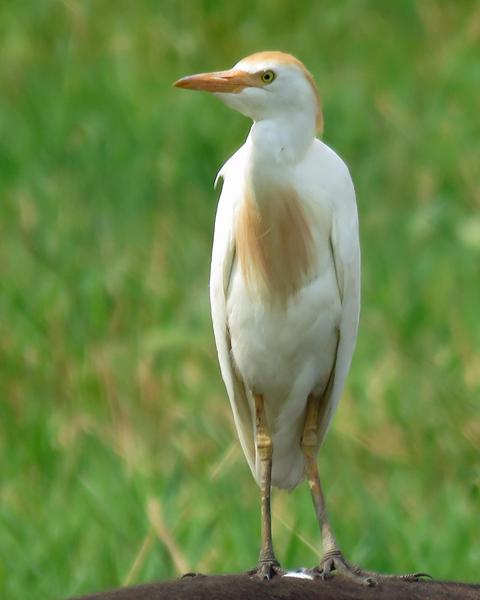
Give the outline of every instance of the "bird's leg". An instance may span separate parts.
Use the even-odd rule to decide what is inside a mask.
[[[269,432],[265,413],[263,396],[259,394],[253,394],[255,403],[256,419],[256,447],[260,462],[261,511],[261,549],[258,564],[254,574],[257,578],[268,580],[276,573],[279,572],[279,563],[274,555],[272,539],[271,524],[271,500],[270,502],[271,488],[272,454],[273,450],[271,437]]]
[[[328,518],[324,496],[320,481],[316,460],[316,455],[318,447],[318,432],[319,400],[312,394],[308,396],[305,424],[301,444],[306,460],[306,473],[318,521],[321,529],[323,548],[323,556],[320,564],[316,572],[323,578],[329,577],[333,571],[337,571],[363,584],[374,585],[374,580],[356,567],[347,563],[338,547],[335,537]]]
[[[318,426],[319,400],[311,393],[307,402],[306,419],[301,444],[306,460],[306,474],[311,493],[314,506],[321,530],[323,546],[323,555],[319,567],[314,570],[317,575],[324,579],[330,577],[334,571],[340,573],[346,577],[367,586],[374,586],[379,581],[392,578],[407,581],[417,581],[422,577],[431,577],[426,573],[415,573],[403,575],[385,575],[363,570],[358,567],[347,562],[340,551],[328,518],[324,496],[320,481],[316,459],[316,455],[318,447]]]

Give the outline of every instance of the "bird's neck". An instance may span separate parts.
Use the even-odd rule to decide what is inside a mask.
[[[301,161],[315,138],[315,117],[308,112],[298,113],[287,116],[261,120],[254,122],[249,135],[249,141],[251,145],[251,156],[254,168],[259,165],[293,165]]]
[[[247,144],[248,154],[243,200],[237,211],[235,233],[237,253],[245,281],[252,290],[257,291],[268,302],[278,302],[283,306],[292,294],[298,291],[314,270],[313,238],[301,196],[296,188],[293,173],[295,166],[302,160],[314,139],[314,124],[308,128],[304,117],[302,123],[300,119],[289,122],[278,120],[264,120],[255,122],[251,130]]]
[[[315,131],[315,124],[313,115],[298,113],[285,118],[265,119],[254,122],[247,140],[248,156],[246,163],[246,181],[256,204],[261,208],[266,202],[270,202],[275,196],[271,191],[282,189],[290,189],[292,180],[292,169],[301,162],[314,141]]]

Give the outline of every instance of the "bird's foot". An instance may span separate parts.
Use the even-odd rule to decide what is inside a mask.
[[[260,579],[258,580],[268,581],[277,575],[282,575],[284,571],[281,568],[279,562],[275,559],[270,559],[266,560],[260,560],[257,565],[255,569],[249,572],[249,575],[253,578]]]
[[[368,573],[362,570],[358,567],[347,562],[340,551],[336,550],[325,553],[318,567],[313,570],[313,575],[324,580],[332,577],[337,573],[354,581],[362,585],[372,587],[377,584],[377,579],[374,574]]]
[[[385,574],[369,572],[363,572],[368,576],[376,578],[378,582],[394,580],[409,582],[416,582],[420,581],[425,578],[432,579],[431,575],[422,572],[418,572],[406,574],[399,574],[401,575],[393,574]]]
[[[340,551],[336,550],[326,553],[323,557],[319,566],[313,570],[313,575],[318,578],[327,579],[331,577],[336,573],[348,578],[362,585],[373,587],[385,580],[396,580],[408,582],[417,582],[424,578],[432,578],[428,574],[420,572],[416,573],[397,575],[382,574],[360,569],[358,566],[350,564],[343,556]]]

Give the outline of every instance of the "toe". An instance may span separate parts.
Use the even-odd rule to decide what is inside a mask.
[[[417,573],[407,574],[400,577],[406,581],[411,582],[417,582],[424,578],[427,578],[432,579],[432,576],[426,573],[420,572]]]
[[[329,579],[333,577],[334,563],[332,559],[326,559],[317,567],[312,570],[312,574],[314,578],[319,578],[323,580]]]
[[[261,562],[254,571],[250,572],[250,576],[257,579],[264,581],[268,581],[278,574],[281,574],[281,570],[278,561]]]
[[[315,576],[324,580],[332,577],[336,574],[347,578],[367,587],[373,587],[377,585],[377,579],[371,574],[364,571],[358,567],[347,562],[339,551],[336,551],[325,556],[321,562],[319,567],[313,571]]]

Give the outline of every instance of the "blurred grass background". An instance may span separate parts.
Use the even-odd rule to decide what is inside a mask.
[[[174,90],[170,82],[185,74],[229,67],[243,56],[264,48],[294,52],[315,73],[324,103],[325,139],[349,164],[358,194],[363,254],[363,307],[358,345],[344,398],[320,458],[333,523],[346,556],[368,568],[383,571],[427,571],[437,578],[478,579],[480,560],[480,338],[479,315],[480,252],[479,123],[478,117],[480,2],[418,2],[246,0],[242,3],[103,0],[8,0],[0,4],[0,597],[53,599],[123,584],[176,576],[179,571],[228,572],[253,567],[259,546],[259,495],[239,449],[216,359],[208,306],[209,256],[216,199],[211,183],[220,166],[244,140],[249,123],[211,97]],[[274,531],[277,554],[285,566],[314,565],[319,538],[306,486],[292,493],[274,494]]]

